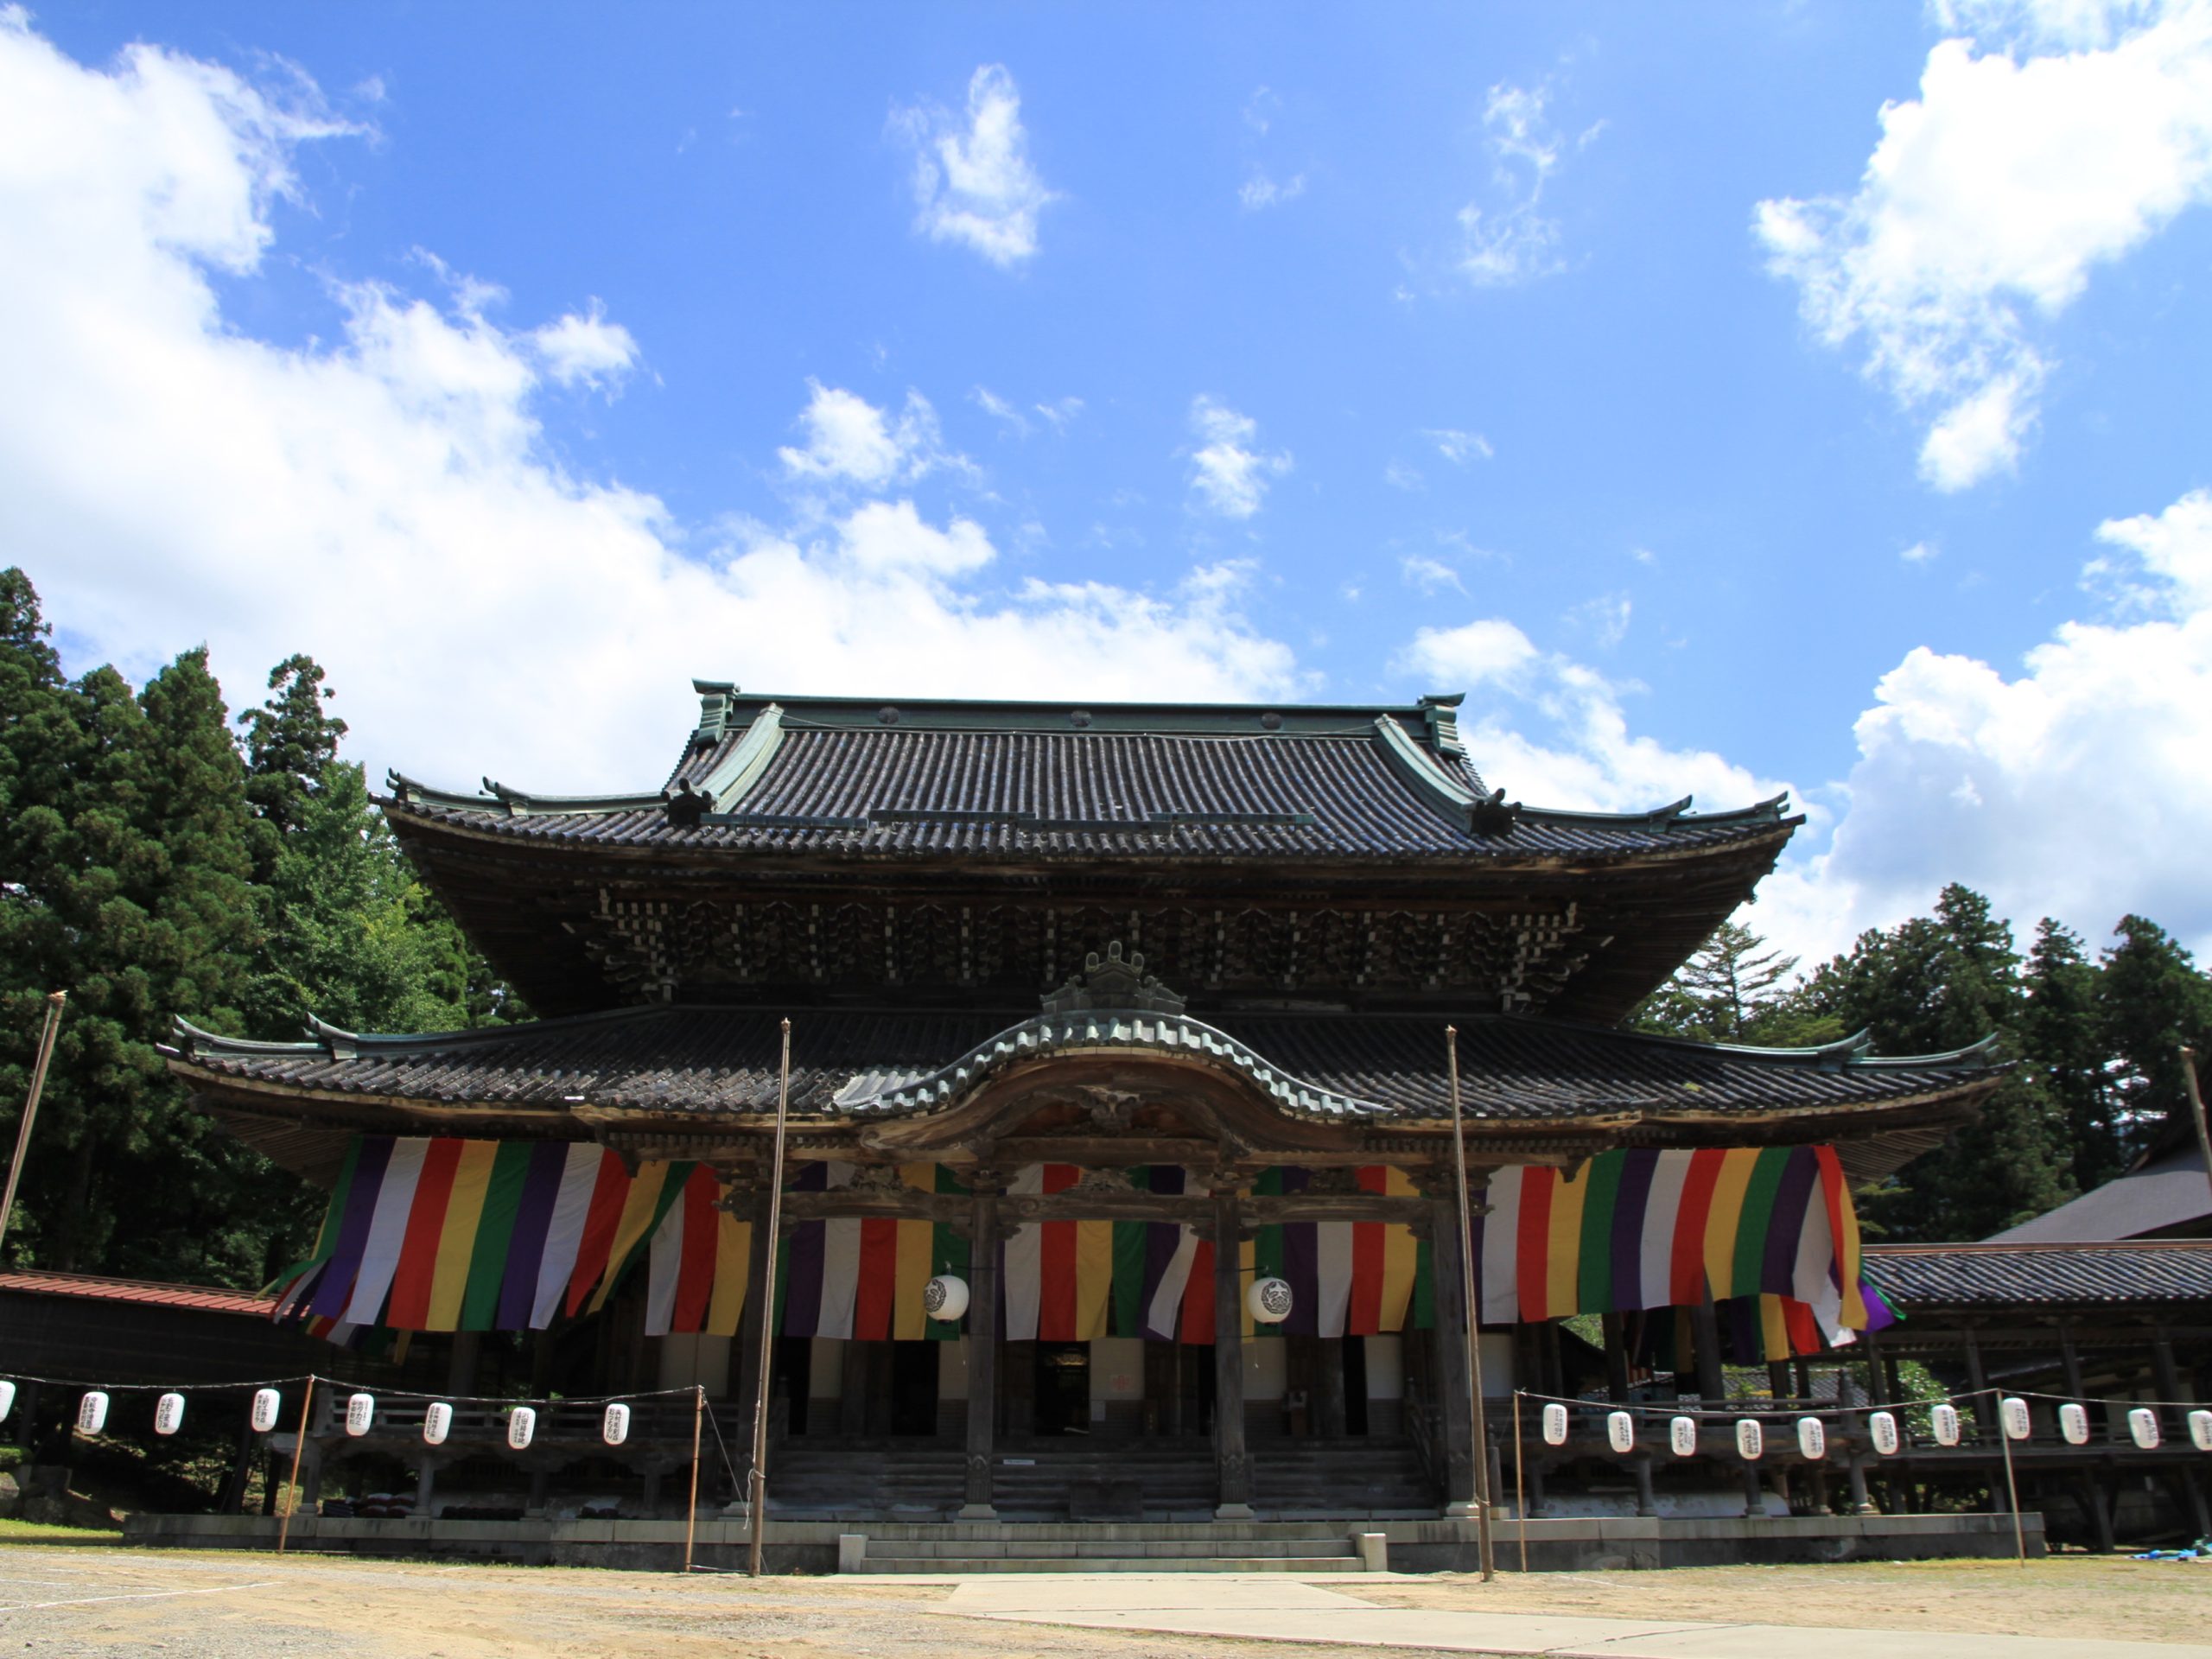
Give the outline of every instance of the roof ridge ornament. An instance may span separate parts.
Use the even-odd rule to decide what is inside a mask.
[[[1084,970],[1070,977],[1062,987],[1040,999],[1045,1014],[1066,1014],[1095,1009],[1179,1014],[1185,1011],[1186,999],[1163,986],[1157,978],[1144,973],[1145,958],[1140,951],[1124,955],[1124,945],[1118,940],[1110,943],[1104,957],[1095,951],[1087,954]]]

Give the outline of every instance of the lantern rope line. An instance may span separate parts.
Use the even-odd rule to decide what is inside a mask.
[[[2064,1403],[2180,1410],[2212,1409],[2212,1400],[2160,1400],[2098,1395],[2082,1396],[1994,1386],[1907,1401],[1845,1406],[1808,1402],[1801,1407],[1779,1406],[1727,1408],[1694,1407],[1671,1402],[1630,1402],[1618,1404],[1578,1396],[1555,1395],[1516,1388],[1515,1396],[1594,1410],[1621,1410],[1644,1414],[1735,1419],[1747,1417],[1854,1416],[1875,1410],[1904,1411],[1945,1403],[1973,1402],[1985,1396],[1995,1398],[2015,1397]]]
[[[111,1383],[0,1370],[0,1380],[67,1389],[96,1390],[111,1394],[124,1392],[174,1392],[205,1394],[238,1389],[251,1390],[311,1382],[373,1392],[378,1399],[461,1404],[548,1407],[597,1405],[690,1395],[692,1387],[633,1391],[601,1395],[524,1396],[486,1396],[385,1387],[372,1382],[351,1381],[315,1372],[251,1381],[209,1382]]]

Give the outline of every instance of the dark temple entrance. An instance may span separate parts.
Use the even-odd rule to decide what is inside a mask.
[[[1040,1436],[1090,1433],[1090,1359],[1088,1344],[1039,1341],[1035,1345],[1034,1432]]]

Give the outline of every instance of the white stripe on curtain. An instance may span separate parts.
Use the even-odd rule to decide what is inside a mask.
[[[688,1192],[680,1192],[651,1238],[645,1333],[652,1338],[670,1335],[682,1262],[685,1208],[689,1198]]]
[[[1042,1224],[1030,1223],[1014,1230],[1006,1241],[1004,1274],[1007,1340],[1035,1340],[1037,1336],[1041,1296],[1041,1265]],[[1033,1164],[1020,1170],[1007,1186],[1008,1195],[1035,1195],[1043,1193],[1044,1166]]]
[[[568,1150],[539,1270],[531,1318],[531,1329],[545,1329],[559,1306],[574,1268],[604,1154],[596,1142],[573,1143]]]
[[[350,1300],[341,1319],[354,1325],[375,1324],[391,1285],[404,1243],[408,1219],[429,1141],[427,1137],[407,1137],[395,1141],[380,1188],[362,1262]]]
[[[1339,1222],[1316,1223],[1317,1332],[1322,1338],[1341,1338],[1344,1332],[1353,1270],[1353,1224]]]
[[[1516,1272],[1518,1217],[1524,1166],[1514,1166],[1495,1170],[1489,1178],[1486,1198],[1488,1211],[1482,1220],[1482,1248],[1480,1265],[1481,1322],[1493,1325],[1518,1323],[1519,1307]]]
[[[1682,1149],[1660,1153],[1651,1185],[1640,1241],[1639,1308],[1649,1310],[1671,1306],[1671,1262],[1681,1203],[1693,1154]]]
[[[824,1222],[822,1296],[815,1333],[819,1338],[851,1338],[861,1256],[862,1222],[857,1217],[828,1219]],[[834,1162],[829,1168],[826,1185],[832,1190],[850,1185],[857,1171],[855,1165]]]

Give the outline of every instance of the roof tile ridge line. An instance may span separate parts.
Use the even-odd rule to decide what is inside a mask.
[[[783,744],[785,709],[772,701],[763,707],[748,724],[744,732],[695,786],[708,798],[707,811],[720,813],[730,811],[760,780]]]
[[[1473,791],[1446,772],[1442,763],[1386,713],[1376,715],[1370,729],[1389,768],[1421,804],[1463,834],[1471,834],[1478,799]]]
[[[1034,1014],[990,1036],[953,1060],[907,1084],[855,1097],[845,1104],[853,1108],[918,1090],[940,1090],[942,1084],[972,1068],[988,1071],[995,1051],[1005,1051],[1040,1035],[1049,1043],[1055,1024],[1065,1022],[1072,1028],[1105,1016],[1147,1021],[1160,1028],[1162,1036],[1128,1046],[1171,1049],[1190,1046],[1166,1039],[1164,1033],[1171,1024],[1219,1040],[1224,1055],[1268,1094],[1280,1096],[1283,1087],[1303,1089],[1326,1101],[1340,1101],[1366,1115],[1385,1116],[1394,1115],[1384,1104],[1313,1084],[1273,1062],[1227,1032],[1184,1013],[1164,1013],[1151,1009],[1095,1007]],[[1106,1040],[1111,1033],[1101,1030],[1096,1039]],[[1263,1071],[1274,1082],[1262,1083],[1258,1075]]]
[[[676,1012],[729,1012],[715,1005],[655,1003],[437,1032],[406,1033],[352,1033],[310,1014],[305,1021],[310,1041],[275,1042],[226,1036],[195,1027],[181,1016],[173,1016],[175,1028],[190,1040],[193,1054],[284,1055],[334,1052],[339,1046],[383,1053],[490,1045],[502,1039],[519,1038],[548,1030],[564,1031],[613,1024]]]
[[[436,788],[396,770],[387,769],[386,785],[391,796],[378,804],[409,808],[438,808],[506,817],[550,816],[645,810],[662,804],[664,791],[636,791],[584,796],[537,795],[504,785],[486,777],[481,779],[483,793],[471,794]]]
[[[319,1041],[274,1041],[231,1036],[199,1027],[180,1014],[172,1014],[172,1032],[185,1039],[186,1050],[180,1054],[204,1050],[219,1053],[287,1055],[325,1052],[325,1045]]]
[[[1934,1069],[1948,1064],[1986,1068],[1993,1064],[1990,1058],[1999,1043],[1999,1033],[1993,1032],[1973,1044],[1955,1050],[1914,1055],[1882,1056],[1871,1053],[1872,1034],[1865,1029],[1827,1044],[1804,1047],[1775,1047],[1704,1042],[1700,1039],[1519,1012],[1490,1011],[1466,1017],[1470,1020],[1482,1020],[1599,1034],[1694,1052],[1796,1063],[1880,1069]]]

